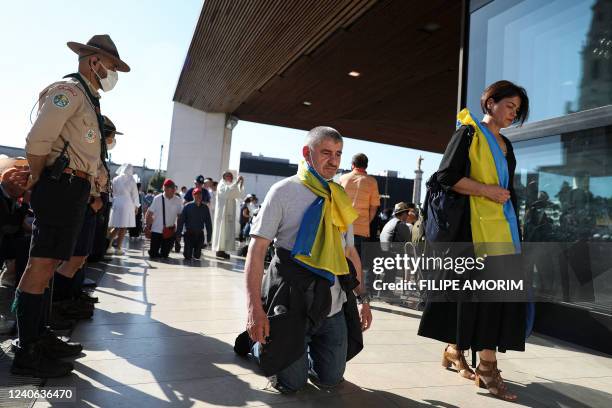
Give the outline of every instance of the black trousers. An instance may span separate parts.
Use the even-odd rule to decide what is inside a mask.
[[[93,246],[92,250],[88,258],[88,262],[96,262],[102,260],[110,243],[106,236],[107,236],[108,226],[110,211],[110,205],[108,201],[108,193],[102,192],[101,195],[104,205],[96,214],[96,222]]]
[[[138,211],[135,217],[135,227],[131,228],[129,228],[129,236],[135,238],[139,237],[141,235],[143,227],[142,222],[142,206],[138,208]]]
[[[199,259],[201,256],[202,249],[204,242],[204,235],[203,231],[186,230],[184,236],[184,254],[183,252],[185,258],[194,258]]]
[[[167,258],[171,250],[175,240],[174,236],[168,239],[164,239],[162,233],[151,232],[151,241],[150,245],[149,256],[153,258],[160,257]]]

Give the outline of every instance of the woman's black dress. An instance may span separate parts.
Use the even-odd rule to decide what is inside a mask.
[[[509,350],[524,351],[527,310],[525,303],[513,302],[428,302],[424,309],[418,332],[420,336],[431,338],[447,343],[457,344],[457,348],[463,350],[472,349],[476,351],[490,349],[502,352]],[[450,187],[456,184],[466,173],[466,167],[469,161],[469,140],[460,132],[455,132],[446,149],[438,171],[438,179],[442,185]],[[518,211],[516,194],[512,185],[516,166],[516,161],[510,141],[502,136],[506,144],[511,198],[515,211]],[[458,242],[472,242],[469,205],[466,206],[460,229]]]

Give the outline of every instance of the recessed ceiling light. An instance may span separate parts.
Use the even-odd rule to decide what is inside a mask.
[[[355,77],[355,78],[360,76],[361,74],[360,72],[356,71],[352,71],[348,73],[349,76],[354,77]]]
[[[439,30],[441,28],[440,24],[434,22],[431,22],[427,23],[420,29],[428,33],[432,33]]]
[[[313,104],[309,101],[305,101],[304,100],[303,105],[307,106],[311,106]]]

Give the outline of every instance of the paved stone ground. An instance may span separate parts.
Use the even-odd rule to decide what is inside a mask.
[[[76,386],[77,406],[120,407],[264,406],[295,407],[505,407],[612,407],[612,358],[547,338],[532,336],[525,352],[500,355],[500,367],[512,390],[519,394],[519,404],[511,404],[493,398],[453,372],[442,369],[440,363],[443,344],[416,336],[420,315],[407,309],[407,316],[375,309],[373,327],[365,335],[366,346],[363,352],[348,364],[344,383],[332,392],[321,391],[312,386],[293,396],[283,396],[266,388],[268,379],[260,375],[252,362],[235,356],[231,347],[236,334],[243,330],[245,322],[245,300],[243,284],[243,260],[217,261],[208,251],[203,261],[186,264],[174,254],[168,262],[152,262],[145,258],[141,250],[130,250],[126,255],[98,265],[106,271],[95,294],[101,298],[93,320],[79,323],[71,336],[85,345],[84,355],[76,360],[74,373],[71,377],[47,381],[46,386]],[[35,407],[68,405],[38,400]],[[380,303],[377,308],[393,309]]]

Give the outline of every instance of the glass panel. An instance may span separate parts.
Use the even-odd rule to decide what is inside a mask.
[[[560,116],[570,113],[612,104],[612,0],[497,0],[471,13],[470,28],[469,61],[467,105],[473,113],[480,112],[479,98],[484,88],[489,84],[501,79],[511,80],[527,89],[531,103],[531,122]]]
[[[519,202],[519,209],[524,240],[528,242],[561,242],[557,256],[552,256],[550,246],[542,245],[546,250],[533,258],[530,266],[534,273],[534,284],[539,294],[543,293],[553,299],[576,303],[604,312],[612,312],[612,214],[612,126],[608,126],[517,142],[514,146],[517,162],[515,184]]]

